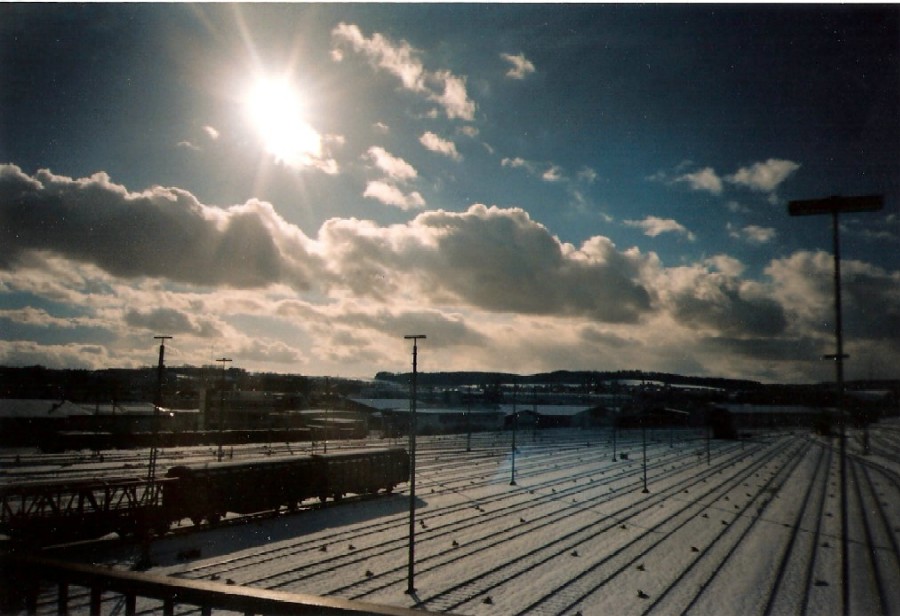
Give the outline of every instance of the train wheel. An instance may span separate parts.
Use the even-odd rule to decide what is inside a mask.
[[[196,526],[200,526],[202,522],[203,518],[199,516],[191,516],[191,520],[195,527]]]
[[[217,525],[220,521],[221,519],[221,515],[217,513],[211,513],[207,518],[210,525],[213,526]]]

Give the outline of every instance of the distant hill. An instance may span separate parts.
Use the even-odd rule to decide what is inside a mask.
[[[647,372],[639,370],[615,371],[559,371],[527,375],[497,372],[417,372],[417,384],[426,387],[451,387],[508,384],[517,383],[521,385],[579,385],[588,390],[602,388],[604,384],[611,384],[617,381],[643,381],[658,382],[668,385],[695,386],[733,390],[738,389],[742,390],[755,389],[763,385],[759,382],[755,381],[714,377],[698,377],[656,372]],[[412,373],[401,373],[379,372],[375,379],[404,384],[408,383]]]

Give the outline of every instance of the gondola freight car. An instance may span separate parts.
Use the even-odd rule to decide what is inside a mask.
[[[172,523],[187,518],[198,524],[204,520],[215,523],[227,513],[251,513],[277,509],[283,505],[293,509],[302,501],[313,498],[338,500],[348,493],[363,494],[389,491],[409,478],[409,456],[400,448],[233,462],[175,466],[169,469],[165,477],[151,483],[136,477],[31,482],[0,486],[0,534],[19,540],[42,543],[92,538],[115,532],[122,535],[165,532]]]
[[[167,518],[172,521],[189,518],[196,524],[203,520],[215,523],[228,512],[250,513],[276,509],[283,506],[293,509],[302,501],[314,498],[324,501],[328,498],[339,500],[347,493],[366,494],[383,490],[390,493],[397,484],[409,480],[409,457],[403,448],[373,451],[342,453],[260,460],[249,462],[183,466],[172,467],[166,474],[167,479],[176,479],[163,485],[163,504]]]

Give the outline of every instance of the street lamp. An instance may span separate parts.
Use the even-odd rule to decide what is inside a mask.
[[[515,479],[516,446],[516,442],[518,418],[516,403],[517,403],[517,383],[515,383],[513,391],[513,427],[511,449],[512,456],[511,471],[511,478],[510,485],[513,486],[517,485]]]
[[[173,338],[171,336],[154,336],[154,339],[160,340],[158,365],[157,370],[157,379],[155,397],[154,402],[153,429],[153,438],[151,443],[150,458],[148,472],[148,490],[152,492],[154,488],[158,451],[160,409],[162,402],[162,384],[164,372],[164,366],[165,340]],[[156,497],[154,493],[147,497],[153,500],[147,504],[155,504]]]
[[[835,360],[836,374],[836,402],[839,425],[839,440],[842,542],[842,608],[845,615],[849,612],[849,572],[846,465],[845,422],[843,406],[844,386],[844,377],[843,362],[846,357],[843,350],[842,315],[839,222],[839,213],[869,212],[881,210],[883,206],[883,195],[867,195],[851,197],[834,196],[822,199],[789,201],[789,212],[790,216],[830,215],[832,219],[832,230],[834,273],[834,296],[836,353],[824,357]]]
[[[641,418],[642,434],[643,466],[643,488],[642,493],[646,494],[650,492],[647,485],[647,456],[646,433],[646,419],[647,415],[646,408],[642,410]]]
[[[408,568],[408,581],[407,594],[415,594],[414,577],[415,547],[415,470],[416,448],[416,410],[417,388],[417,342],[421,339],[426,339],[425,335],[417,334],[415,335],[405,335],[404,339],[413,340],[413,369],[411,383],[409,430],[410,482],[409,523]]]
[[[223,432],[224,422],[224,406],[225,378],[226,364],[233,361],[229,358],[223,357],[215,361],[222,363],[222,369],[220,387],[220,403],[218,427],[219,437],[217,456],[218,461],[222,461],[224,455],[223,450],[224,430]]]

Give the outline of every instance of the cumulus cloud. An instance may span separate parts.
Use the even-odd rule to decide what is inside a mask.
[[[501,166],[513,168],[524,168],[528,170],[533,172],[533,165],[524,159],[520,157],[510,158],[506,157],[501,160]]]
[[[461,212],[425,211],[398,225],[337,218],[326,221],[312,238],[280,218],[271,206],[254,200],[224,209],[204,205],[188,192],[168,187],[132,192],[102,174],[74,180],[43,171],[30,175],[11,165],[0,166],[0,291],[36,298],[30,308],[8,307],[0,312],[6,331],[40,330],[42,343],[0,340],[0,362],[16,365],[40,363],[63,367],[142,366],[155,360],[151,334],[174,333],[173,360],[200,363],[211,357],[210,347],[258,367],[292,372],[311,365],[318,370],[349,370],[349,366],[392,366],[403,352],[402,333],[425,331],[440,366],[467,369],[514,364],[524,370],[570,362],[602,366],[624,362],[650,369],[683,370],[686,365],[718,374],[802,374],[802,363],[832,350],[832,256],[823,252],[801,252],[771,261],[760,280],[748,279],[743,263],[726,254],[667,268],[655,253],[619,248],[608,237],[594,236],[577,246],[561,240],[521,209],[474,205]],[[848,353],[900,358],[900,274],[855,261],[844,261],[845,319]],[[629,222],[649,231],[687,233],[663,219]],[[253,335],[240,331],[246,320],[253,321]],[[134,350],[139,339],[146,339],[146,348]]]
[[[396,206],[404,210],[419,208],[424,206],[426,202],[419,192],[416,191],[406,194],[395,185],[382,181],[376,181],[368,182],[363,196],[375,199],[386,205]]]
[[[764,162],[758,162],[748,167],[743,167],[733,174],[726,178],[729,182],[747,187],[755,191],[764,192],[772,192],[795,171],[800,168],[800,164],[788,160],[776,159],[769,159]]]
[[[544,181],[551,182],[558,182],[564,180],[564,176],[562,172],[562,168],[557,165],[552,165],[546,169],[541,176]]]
[[[441,154],[457,161],[463,158],[457,151],[455,143],[451,141],[443,139],[432,132],[428,131],[421,135],[419,141],[428,150]]]
[[[630,227],[642,229],[645,235],[652,237],[656,237],[664,233],[674,233],[685,236],[688,240],[693,241],[696,239],[694,234],[681,224],[672,219],[665,219],[654,216],[648,216],[642,220],[626,220],[622,223]]]
[[[712,167],[707,167],[695,172],[683,174],[675,179],[676,182],[685,182],[689,184],[693,190],[700,190],[709,192],[716,195],[722,194],[723,188],[723,183]]]
[[[392,155],[383,148],[376,146],[371,146],[367,152],[366,157],[379,169],[394,181],[405,182],[415,179],[417,176],[417,172],[415,168],[403,159]]]
[[[342,47],[347,46],[355,52],[364,55],[375,68],[384,70],[398,78],[405,89],[420,95],[442,106],[446,115],[450,119],[473,120],[475,112],[475,103],[468,98],[465,78],[455,75],[447,70],[427,71],[419,57],[420,53],[406,41],[394,42],[378,32],[367,38],[357,25],[341,23],[332,30],[332,37],[336,46],[332,53],[333,60],[340,61],[344,59]]]
[[[772,241],[777,235],[777,231],[773,228],[756,225],[748,225],[741,228],[737,228],[729,223],[727,227],[730,237],[748,242],[754,244],[763,244]]]
[[[184,283],[241,287],[257,287],[283,281],[303,290],[312,286],[316,258],[310,253],[308,238],[281,218],[269,204],[255,200],[224,210],[203,205],[191,194],[180,189],[155,187],[140,193],[131,193],[102,173],[78,180],[40,170],[31,178],[14,165],[2,165],[0,169],[0,219],[16,222],[0,226],[0,237],[5,248],[0,259],[0,267],[11,267],[30,251],[48,251],[76,261],[92,263],[117,276],[126,277],[157,276]]]
[[[521,80],[530,74],[535,72],[535,68],[532,62],[526,59],[523,53],[515,55],[501,52],[500,57],[508,62],[513,66],[507,71],[506,76],[512,79]]]
[[[711,336],[739,336],[745,338],[776,336],[784,332],[787,322],[783,307],[771,297],[766,288],[759,284],[742,280],[735,275],[734,263],[725,262],[722,272],[723,262],[720,258],[705,264],[668,268],[657,270],[654,282],[662,311],[673,316],[680,323]]]

